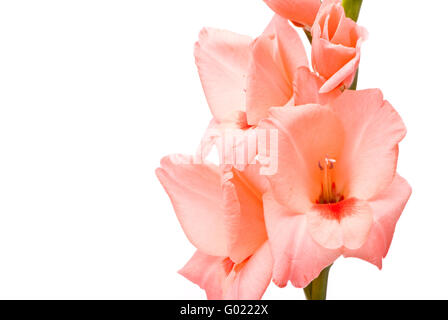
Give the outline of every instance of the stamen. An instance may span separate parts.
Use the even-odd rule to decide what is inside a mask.
[[[322,173],[322,193],[318,200],[318,203],[335,203],[341,200],[341,196],[337,193],[335,181],[333,183],[333,176],[331,170],[335,169],[336,160],[326,156],[323,160],[318,162],[318,166]]]
[[[318,163],[318,165],[321,171],[325,170],[324,169],[323,165],[322,167],[320,160]]]

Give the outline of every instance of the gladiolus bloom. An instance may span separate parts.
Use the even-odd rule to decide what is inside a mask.
[[[156,174],[170,198],[179,221],[190,242],[197,248],[197,252],[179,273],[205,290],[209,299],[260,299],[270,282],[272,273],[272,257],[268,243],[263,213],[262,194],[266,187],[264,177],[259,177],[257,166],[248,166],[243,173],[234,169],[224,172],[214,165],[209,163],[195,164],[192,157],[178,155],[162,158],[161,167],[156,170]]]
[[[195,48],[195,57],[202,85],[211,111],[217,124],[226,127],[245,128],[258,124],[258,121],[265,117],[269,108],[273,106],[282,106],[288,103],[293,97],[293,82],[296,69],[302,66],[308,66],[308,61],[304,47],[296,31],[291,27],[286,19],[276,15],[261,36],[254,40],[249,37],[226,31],[208,28],[202,30]]]
[[[210,29],[202,29],[195,50],[195,56],[201,82],[213,117],[202,144],[201,156],[207,155],[210,148],[223,134],[222,132],[227,129],[241,130],[240,143],[248,143],[250,130],[256,127],[259,121],[267,116],[270,107],[277,106],[292,105],[294,101],[294,86],[295,72],[299,67],[308,66],[308,59],[303,45],[298,34],[285,18],[275,15],[270,23],[261,36],[254,40],[249,37],[222,30]],[[246,155],[247,163],[255,154]],[[226,157],[226,163],[234,161]]]
[[[292,21],[298,26],[302,26],[309,29],[313,24],[317,13],[321,4],[321,0],[264,0],[265,3],[275,12],[283,17]]]
[[[341,86],[350,87],[355,77],[356,72],[359,66],[361,49],[361,44],[367,37],[367,31],[345,16],[345,12],[340,0],[324,0],[312,28],[312,62],[314,70],[327,80],[320,89],[320,93],[327,93]]]
[[[271,190],[264,195],[265,218],[274,261],[273,279],[278,286],[285,286],[289,280],[297,287],[305,287],[340,256],[361,258],[380,267],[391,243],[396,224],[411,193],[411,189],[407,182],[396,173],[398,153],[398,143],[406,136],[406,129],[399,115],[383,97],[379,90],[347,91],[327,105],[308,105],[297,107],[271,108],[269,119],[261,121],[260,127],[279,130],[278,173],[269,177]]]

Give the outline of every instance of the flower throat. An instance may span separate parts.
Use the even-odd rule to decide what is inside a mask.
[[[333,174],[336,163],[335,159],[330,158],[327,156],[322,160],[318,162],[318,166],[321,172],[321,193],[316,203],[321,204],[331,204],[339,202],[344,200],[344,196],[337,192],[335,183],[333,180]]]

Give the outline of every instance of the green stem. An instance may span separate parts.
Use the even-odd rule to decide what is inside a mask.
[[[357,22],[363,1],[364,0],[342,0],[342,4],[344,8],[347,17],[348,17]],[[355,76],[354,80],[350,88],[348,89],[352,90],[356,90],[357,86],[358,80],[359,69],[358,69]]]
[[[363,1],[364,0],[342,0],[342,4],[345,10],[346,16],[357,22]]]
[[[328,281],[329,272],[331,267],[331,264],[330,266],[324,269],[317,278],[312,281],[306,288],[304,288],[305,295],[307,300],[326,300],[327,287]]]

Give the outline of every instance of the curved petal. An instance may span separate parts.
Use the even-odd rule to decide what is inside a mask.
[[[245,110],[245,90],[249,65],[250,45],[253,40],[249,37],[218,29],[206,28],[200,32],[199,39],[195,47],[195,58],[203,88],[210,108],[213,115],[219,122],[225,121],[229,118],[234,118],[236,113]]]
[[[265,3],[275,12],[285,18],[295,22],[296,23],[310,28],[313,24],[318,11],[321,4],[321,0],[264,0]]]
[[[228,270],[226,273],[226,258],[211,256],[198,251],[193,256],[179,272],[180,274],[206,291],[207,298],[211,300],[220,300],[223,296],[223,284],[228,274]]]
[[[247,182],[251,187],[252,188],[258,190],[260,201],[262,201],[262,194],[263,194],[268,191],[270,187],[269,182],[266,177],[267,176],[260,174],[262,167],[259,163],[256,164],[252,164],[246,167],[243,172],[244,177]]]
[[[348,249],[344,249],[343,253],[344,257],[355,257],[366,261],[376,266],[380,269],[382,268],[382,264],[383,254],[386,250],[386,238],[382,227],[375,221],[373,221],[372,227],[366,241],[362,247],[358,249],[352,250]]]
[[[367,202],[352,198],[333,204],[317,204],[306,214],[309,227],[309,231],[314,240],[322,246],[329,249],[339,249],[344,247],[350,249],[359,249],[366,241],[372,226],[373,220],[373,216],[372,211]]]
[[[192,244],[204,253],[219,256],[227,256],[227,232],[225,228],[224,212],[220,205],[222,201],[221,179],[219,170],[216,166],[209,164],[195,164],[192,157],[176,155],[166,157],[161,160],[161,168],[156,169],[156,175],[169,196],[178,219],[186,235]]]
[[[397,174],[389,188],[388,188],[383,192],[371,199],[369,202],[373,212],[375,221],[382,226],[386,240],[386,250],[383,255],[384,258],[386,256],[392,241],[396,224],[402,213],[412,193],[412,189],[406,180]]]
[[[211,300],[256,300],[261,299],[270,282],[272,275],[272,257],[268,242],[264,242],[253,255],[241,264],[236,265],[227,258],[207,255],[199,251],[197,251],[184,267],[178,273],[194,283],[206,291],[207,298]]]
[[[394,178],[398,155],[398,144],[406,134],[406,127],[398,114],[388,102],[384,102],[381,91],[377,89],[356,91],[347,90],[331,104],[332,108],[338,115],[340,120],[344,125],[346,136],[343,154],[336,168],[336,179],[349,197],[368,200],[389,186]]]
[[[324,79],[320,77],[316,74],[311,72],[308,67],[300,67],[296,72],[294,83],[294,105],[317,104],[325,105],[336,98],[341,94],[340,90],[336,89],[328,93],[319,93],[320,88],[321,88],[325,81]]]
[[[226,228],[228,233],[229,245],[229,253],[228,255],[233,262],[240,263],[253,254],[267,239],[263,213],[262,198],[261,192],[246,178],[244,173],[235,169],[225,174],[223,185],[224,204]]]
[[[349,88],[353,82],[356,75],[356,72],[358,69],[361,57],[361,46],[363,42],[367,35],[365,35],[364,38],[359,39],[355,48],[355,56],[348,62],[344,65],[327,80],[320,89],[320,93],[327,93],[333,90],[341,85],[345,85],[345,88]],[[367,34],[367,31],[364,32]]]
[[[332,40],[332,39],[337,31],[345,21],[346,18],[345,11],[342,5],[341,0],[323,0],[315,19],[312,30],[313,32],[316,27],[319,27],[321,31],[322,37],[327,40]]]
[[[344,46],[349,47],[356,47],[358,42],[360,38],[367,38],[367,31],[363,27],[359,26],[356,22],[349,18],[345,17],[345,13],[342,9],[340,19],[337,24],[336,30],[332,33],[331,42],[335,44]]]
[[[297,213],[304,213],[308,211],[319,197],[321,190],[321,172],[319,168],[319,162],[326,157],[337,159],[344,143],[344,129],[336,114],[328,107],[317,105],[307,105],[299,107],[271,108],[270,117],[260,123],[260,128],[271,130],[278,130],[278,169],[277,174],[267,177],[271,184],[272,190],[277,200],[283,205]]]
[[[312,61],[314,70],[317,71],[320,75],[326,79],[330,79],[335,74],[343,67],[355,58],[357,52],[355,48],[332,44],[329,40],[324,39],[320,37],[320,29],[316,28],[313,32],[312,51]]]
[[[268,193],[264,195],[265,218],[274,261],[273,281],[280,287],[285,287],[290,280],[294,286],[301,288],[305,287],[320,274],[321,271],[336,260],[341,254],[340,250],[333,250],[322,247],[313,240],[308,231],[308,223],[305,215],[296,215],[276,202],[272,194]]]
[[[235,266],[235,270],[229,275],[227,287],[222,298],[228,300],[260,300],[270,283],[272,275],[272,268],[273,262],[270,248],[268,242],[265,242],[247,261],[240,265]]]
[[[286,105],[291,99],[293,95],[292,83],[293,83],[295,70],[299,67],[309,65],[304,47],[296,31],[291,27],[286,19],[276,15],[261,36],[255,40],[253,44],[247,84],[247,120],[249,125],[257,125],[260,120],[266,117],[270,107]]]
[[[412,190],[407,181],[400,176],[396,175],[391,185],[368,202],[373,211],[374,225],[365,245],[357,250],[346,250],[343,256],[350,257],[356,257],[367,261],[381,268],[382,262],[382,258],[386,257],[388,251],[394,234],[396,224],[403,211],[405,206],[411,195]]]

